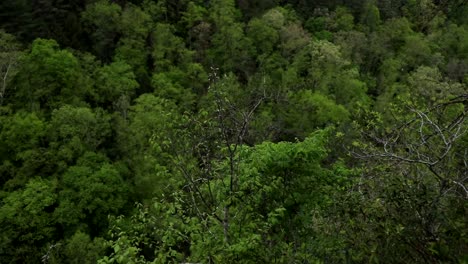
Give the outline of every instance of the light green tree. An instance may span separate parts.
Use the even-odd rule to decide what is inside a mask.
[[[118,104],[119,100],[130,100],[135,93],[139,85],[135,78],[136,78],[131,66],[123,61],[117,61],[96,69],[95,74],[95,86],[93,90],[93,94],[94,100],[107,108],[113,107],[117,110],[122,110],[125,112],[126,109],[119,109]]]

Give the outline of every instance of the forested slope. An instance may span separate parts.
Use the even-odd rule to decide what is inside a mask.
[[[158,0],[45,0],[31,1],[13,0],[0,2],[0,263],[433,263],[468,263],[468,4],[463,0],[314,0],[308,1],[248,0]]]

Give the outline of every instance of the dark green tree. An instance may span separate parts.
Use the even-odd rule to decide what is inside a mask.
[[[90,92],[90,88],[84,80],[80,64],[77,58],[69,51],[60,49],[58,44],[53,40],[38,39],[33,42],[31,51],[26,54],[15,78],[14,85],[18,87],[12,97],[13,103],[16,109],[20,108],[30,111],[43,111],[48,112],[65,104],[78,105],[85,105],[84,98]]]

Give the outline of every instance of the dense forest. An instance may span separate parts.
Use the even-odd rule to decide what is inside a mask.
[[[4,0],[0,5],[0,263],[429,263],[468,263],[468,3],[464,0],[140,0]]]

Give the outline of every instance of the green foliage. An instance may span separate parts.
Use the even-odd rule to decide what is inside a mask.
[[[47,131],[46,123],[34,113],[18,112],[13,115],[0,116],[0,144],[1,148],[0,155],[1,164],[0,169],[2,177],[1,178],[2,186],[4,183],[4,191],[17,185],[22,185],[26,183],[29,178],[33,177],[37,169],[41,167],[43,159],[43,150],[41,150]]]
[[[124,261],[137,263],[144,262],[190,261],[200,262],[208,259],[221,262],[270,262],[274,260],[287,261],[299,261],[314,258],[314,254],[300,241],[307,237],[307,242],[320,243],[310,236],[315,233],[311,216],[315,212],[327,210],[332,203],[331,199],[325,198],[339,190],[338,186],[345,186],[348,173],[344,170],[323,168],[320,163],[328,154],[324,146],[328,132],[322,131],[309,136],[304,142],[290,143],[264,143],[253,148],[243,147],[238,154],[239,159],[237,185],[233,192],[228,190],[228,179],[217,178],[199,187],[201,194],[211,196],[219,206],[208,212],[202,201],[194,204],[189,195],[178,192],[161,201],[155,201],[152,208],[138,207],[138,211],[131,217],[130,223],[118,218],[114,225],[114,238],[111,243],[114,251],[110,258],[103,259],[104,263],[111,263]],[[229,173],[230,163],[228,158],[214,164],[217,168],[217,174]],[[229,219],[228,229],[218,220],[226,216],[226,207]],[[304,221],[309,223],[305,229],[298,230],[295,226],[304,226]],[[189,253],[180,246],[185,244],[190,245]],[[280,242],[272,244],[271,240]],[[130,237],[131,232],[137,234]]]
[[[207,76],[204,69],[200,64],[193,61],[193,52],[185,48],[182,39],[173,34],[174,29],[171,25],[158,23],[153,36],[154,40],[154,46],[152,56],[154,63],[154,72],[151,83],[154,89],[156,94],[162,97],[176,101],[179,106],[183,109],[190,109],[195,99],[195,94],[200,92],[204,83],[206,83]]]
[[[361,19],[361,23],[366,26],[367,26],[370,31],[375,31],[379,25],[381,21],[380,20],[380,12],[378,8],[375,4],[375,0],[367,0],[364,6],[364,9],[362,13]]]
[[[119,20],[121,15],[122,9],[118,4],[111,3],[107,0],[101,0],[94,3],[87,5],[86,9],[82,14],[82,20],[88,33],[93,41],[93,50],[97,55],[100,58],[106,61],[110,59],[113,54],[115,47],[115,40],[118,36],[118,34],[121,30]]]
[[[83,263],[97,263],[99,257],[103,255],[105,249],[104,242],[102,238],[96,238],[92,239],[85,233],[77,231],[71,238],[67,240],[67,244],[63,250],[64,255],[63,259],[68,263],[74,264]]]
[[[58,198],[55,190],[58,184],[56,180],[47,180],[37,177],[28,181],[24,188],[15,191],[8,194],[2,193],[2,205],[0,209],[1,237],[1,249],[0,253],[3,259],[10,262],[19,262],[24,261],[29,262],[33,262],[40,259],[42,252],[37,251],[49,241],[53,239],[56,234],[55,222],[51,213]]]
[[[215,32],[212,37],[210,49],[208,55],[210,65],[220,68],[223,72],[238,71],[248,74],[247,70],[250,66],[251,56],[253,49],[251,41],[246,37],[243,29],[244,25],[238,21],[239,15],[239,10],[236,8],[233,0],[218,0],[213,2],[209,12],[214,25],[216,28]]]
[[[69,106],[65,106],[53,111],[50,123],[50,131],[48,135],[50,144],[49,148],[54,154],[57,166],[57,170],[62,171],[72,164],[87,151],[97,151],[110,133],[109,117],[101,109],[97,109],[93,112],[90,108],[81,108]]]
[[[466,214],[467,184],[467,125],[468,45],[467,8],[464,0],[349,0],[345,1],[203,0],[130,0],[37,1],[11,0],[0,4],[0,263],[415,263],[464,263],[468,259]]]
[[[359,156],[368,158],[367,164],[372,164],[373,157],[378,158],[379,166],[368,166],[363,178],[362,190],[358,196],[361,202],[368,203],[359,205],[364,211],[357,212],[357,220],[352,224],[359,229],[363,227],[358,223],[364,221],[363,225],[369,224],[369,229],[364,228],[363,234],[351,243],[364,239],[370,240],[375,246],[372,254],[376,256],[390,256],[399,252],[405,252],[394,260],[401,262],[425,259],[451,262],[460,257],[466,248],[461,246],[464,236],[452,235],[451,230],[457,229],[464,234],[467,226],[458,224],[463,217],[455,213],[466,206],[466,192],[451,191],[462,186],[457,184],[463,174],[464,166],[457,166],[463,157],[457,154],[457,150],[447,146],[464,146],[464,141],[456,131],[465,129],[466,123],[457,121],[464,111],[464,106],[456,98],[435,105],[424,111],[418,110],[411,101],[393,106],[390,110],[393,118],[383,118],[377,113],[371,114],[363,135],[375,139],[355,144]],[[355,252],[362,252],[366,245],[362,244]],[[346,231],[356,236],[356,230]],[[362,254],[361,259],[366,261],[366,257]],[[450,187],[451,183],[458,186]],[[387,124],[393,122],[392,126]]]
[[[354,17],[350,11],[350,10],[342,6],[338,6],[331,14],[327,12],[322,13],[318,16],[311,17],[306,21],[304,26],[309,32],[313,33],[314,37],[320,40],[324,40],[333,41],[333,32],[338,32],[343,31],[347,32],[352,30],[354,27]]]
[[[133,71],[139,80],[143,80],[148,77],[147,62],[149,55],[149,49],[146,44],[146,42],[149,36],[152,23],[151,18],[148,14],[143,11],[140,7],[128,4],[122,12],[121,17],[119,20],[122,37],[120,38],[116,48],[114,60],[117,61],[123,61],[132,66]]]
[[[59,193],[60,202],[54,213],[58,222],[64,225],[76,225],[80,222],[84,221],[91,228],[101,228],[105,225],[108,213],[116,213],[125,205],[127,193],[126,186],[119,172],[116,167],[108,163],[104,156],[89,152],[83,155],[77,162],[75,166],[70,166],[63,175],[61,186],[63,188]]]
[[[122,153],[125,153],[125,158],[134,174],[133,179],[139,197],[147,199],[163,194],[165,188],[177,180],[176,174],[170,165],[174,155],[178,154],[170,146],[174,146],[179,139],[179,130],[183,123],[184,119],[178,112],[177,106],[172,102],[168,100],[160,98],[150,94],[144,94],[135,100],[135,104],[130,108],[128,116],[129,120],[128,125],[118,132],[119,146]]]
[[[265,19],[252,19],[249,23],[248,27],[247,36],[253,41],[253,45],[257,48],[257,54],[268,54],[274,51],[275,46],[278,42],[279,38],[279,34],[277,30],[271,25],[266,23]]]
[[[49,110],[60,106],[64,104],[82,105],[84,97],[89,91],[89,87],[84,86],[82,82],[82,77],[79,62],[70,51],[60,50],[58,44],[53,40],[38,39],[33,42],[31,50],[23,59],[22,66],[17,74],[15,84],[19,87],[16,91],[15,96],[15,106],[18,108],[23,108],[30,111]]]
[[[317,41],[310,44],[297,55],[293,64],[297,75],[302,79],[307,88],[331,97],[339,104],[347,105],[348,109],[352,110],[358,102],[367,103],[367,86],[360,78],[358,70],[350,65],[350,62],[343,57],[339,47],[327,41]]]
[[[439,103],[443,103],[448,98],[453,98],[459,95],[463,94],[464,87],[458,83],[448,83],[443,81],[441,74],[437,68],[433,68],[422,66],[417,69],[409,76],[408,80],[408,84],[412,89],[412,94],[419,96],[420,102],[417,102],[421,105],[427,104],[432,105]]]
[[[334,101],[319,93],[314,93],[309,90],[303,90],[296,93],[290,93],[289,98],[290,104],[287,109],[286,116],[286,125],[292,134],[300,138],[304,137],[318,128],[323,128],[329,125],[337,125],[348,120],[349,116],[349,112],[341,105],[337,105]]]
[[[169,69],[170,65],[176,65],[184,60],[184,53],[180,54],[177,52],[181,49],[183,49],[183,43],[181,39],[174,35],[172,26],[168,24],[158,23],[156,26],[154,34],[154,48],[152,56],[154,61],[154,67],[157,72],[162,72]]]
[[[335,27],[337,31],[350,31],[353,29],[354,25],[354,17],[350,11],[350,10],[344,7],[340,6],[336,8],[335,13]]]
[[[139,85],[135,80],[135,76],[130,65],[122,61],[117,61],[97,69],[95,78],[95,87],[93,93],[94,93],[95,101],[99,103],[116,103],[119,99],[133,96]]]

